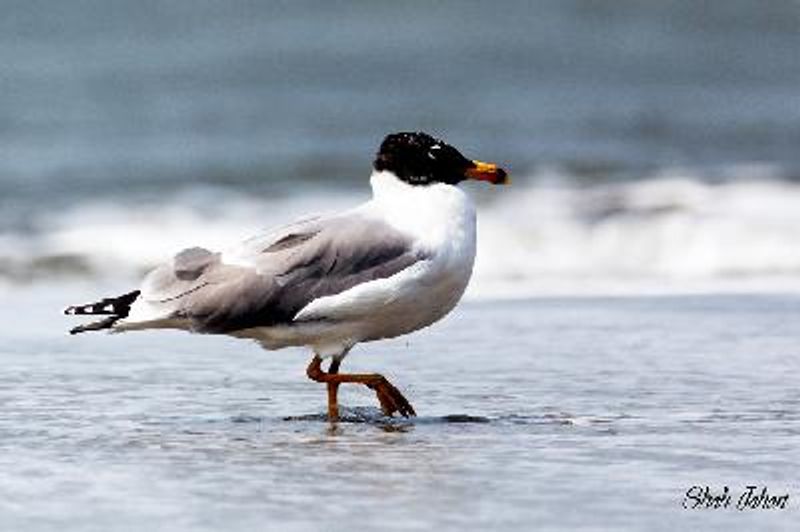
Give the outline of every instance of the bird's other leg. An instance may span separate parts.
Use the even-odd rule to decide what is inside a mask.
[[[385,415],[390,416],[397,412],[406,417],[415,416],[415,411],[408,401],[397,388],[392,385],[385,377],[379,374],[338,374],[339,364],[331,364],[332,371],[326,372],[322,370],[321,364],[322,359],[316,354],[307,367],[307,375],[312,380],[328,384],[329,410],[329,416],[332,420],[336,420],[331,415],[331,384],[336,384],[333,393],[334,399],[339,383],[356,383],[363,384],[374,390],[381,405],[382,410]],[[335,411],[338,415],[338,407]]]
[[[339,382],[327,382],[328,410],[328,419],[332,422],[338,421],[339,417],[338,402],[338,392]],[[328,368],[328,374],[333,375],[337,374],[343,357],[336,356],[332,358],[331,362]]]

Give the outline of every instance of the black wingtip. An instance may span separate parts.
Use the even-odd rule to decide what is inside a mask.
[[[93,331],[112,328],[116,322],[128,316],[132,303],[140,296],[140,291],[136,290],[117,297],[105,298],[97,302],[83,305],[73,305],[69,306],[62,311],[66,315],[103,315],[108,317],[103,319],[86,324],[77,326],[69,330],[69,334],[73,335],[89,331]]]
[[[118,316],[111,316],[104,319],[77,326],[69,330],[69,334],[73,335],[89,331],[96,331],[110,328],[121,318]]]

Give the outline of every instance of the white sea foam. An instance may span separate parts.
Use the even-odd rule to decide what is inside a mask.
[[[699,291],[797,290],[800,285],[800,185],[772,179],[737,179],[715,184],[704,183],[683,172],[671,170],[646,180],[581,187],[555,173],[537,180],[483,210],[479,228],[480,250],[477,261],[475,293],[605,293]]]
[[[674,170],[636,181],[584,185],[555,170],[540,171],[528,179],[517,179],[512,187],[490,189],[479,207],[479,251],[469,296],[476,297],[582,294],[666,293],[705,291],[800,291],[800,184],[760,176],[748,179],[758,168],[719,183],[702,182],[690,173]],[[138,205],[90,201],[64,212],[39,215],[32,233],[0,232],[0,273],[7,281],[77,275],[130,280],[185,246],[200,245],[220,250],[258,231],[310,213],[335,211],[360,202],[367,194],[332,194],[315,189],[284,198],[247,197],[230,192],[205,190]]]

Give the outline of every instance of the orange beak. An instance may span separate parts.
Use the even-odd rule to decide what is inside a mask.
[[[465,174],[468,178],[483,181],[487,181],[495,185],[500,184],[506,185],[512,183],[506,171],[494,164],[473,160],[474,167],[467,169]]]

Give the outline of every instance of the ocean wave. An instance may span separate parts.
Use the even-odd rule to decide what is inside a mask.
[[[659,292],[707,290],[796,289],[800,282],[800,189],[798,184],[763,176],[758,179],[738,177],[714,183],[704,182],[688,171],[668,170],[643,180],[581,186],[557,172],[539,176],[507,199],[500,200],[482,213],[479,235],[481,248],[476,268],[480,291],[511,293],[515,291],[543,293],[596,292]],[[759,174],[761,169],[753,167],[750,174]],[[748,174],[740,169],[733,175]]]
[[[554,168],[537,171],[527,179],[517,179],[512,187],[479,193],[479,253],[469,295],[477,297],[583,294],[666,293],[696,291],[800,290],[800,184],[777,179],[755,168],[740,168],[726,179],[708,183],[692,171],[666,170],[640,180],[588,184]],[[131,281],[181,248],[196,244],[220,250],[261,230],[310,213],[334,212],[360,202],[368,196],[307,188],[285,197],[250,197],[225,189],[202,189],[157,200],[133,204],[120,201],[89,201],[58,212],[35,213],[30,229],[0,232],[0,278],[6,285],[52,279],[94,279]]]

